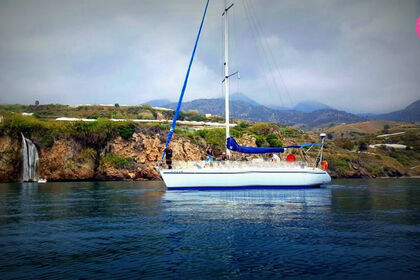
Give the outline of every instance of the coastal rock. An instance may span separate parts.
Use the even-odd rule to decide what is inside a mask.
[[[1,136],[0,139],[0,182],[20,181],[21,177],[21,150],[20,145],[18,141],[13,141],[10,137],[6,136]]]
[[[161,180],[160,175],[154,168],[160,161],[168,131],[158,126],[136,126],[134,134],[127,140],[119,136],[113,136],[109,139],[103,139],[103,145],[93,145],[76,137],[62,136],[54,141],[51,146],[45,146],[43,139],[32,135],[32,139],[38,148],[40,169],[40,176],[50,181],[77,180]],[[418,176],[420,171],[415,162],[410,166],[403,164],[395,158],[390,156],[388,151],[379,153],[350,151],[341,148],[331,141],[327,141],[324,157],[329,163],[328,171],[333,178],[387,177],[412,176]],[[15,182],[21,180],[21,145],[18,132],[13,134],[0,136],[0,182]],[[205,156],[206,139],[194,133],[174,134],[171,144],[174,164],[178,161],[198,161]],[[296,142],[304,143],[318,141],[318,135],[306,133],[306,134],[281,139],[285,145]],[[242,137],[237,138],[238,144],[246,146],[256,146],[256,137],[244,133]],[[245,155],[238,153],[232,153],[233,159],[242,160],[249,160],[262,155]],[[305,154],[311,159],[315,159],[318,153],[318,149],[313,149]],[[219,145],[219,152],[224,150]]]
[[[97,178],[103,179],[122,180],[140,180],[144,179],[153,180],[160,180],[160,174],[153,168],[159,163],[164,147],[164,136],[157,134],[151,135],[143,133],[134,133],[130,139],[125,139],[118,137],[110,141],[101,153],[102,156],[107,153],[111,153],[117,156],[134,160],[133,166],[118,169],[118,168],[106,166],[100,166]],[[174,154],[173,161],[190,161],[199,160],[204,152],[203,148],[193,143],[186,137],[175,137],[171,143]]]
[[[93,178],[95,174],[95,151],[84,149],[80,144],[72,140],[56,140],[52,147],[40,149],[39,154],[40,172],[40,176],[48,180],[85,180]]]
[[[256,145],[256,138],[250,135],[244,134],[243,136],[237,139],[236,139],[239,145],[255,147]]]

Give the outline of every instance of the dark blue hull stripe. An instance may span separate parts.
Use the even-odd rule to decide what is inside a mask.
[[[319,185],[315,185],[295,186],[265,186],[255,185],[253,186],[227,186],[219,187],[215,186],[195,187],[168,187],[168,190],[231,190],[256,189],[303,189],[314,188],[318,188],[321,186]]]
[[[164,170],[163,174],[201,174],[199,175],[208,174],[238,174],[257,173],[284,173],[303,174],[318,174],[323,175],[328,173],[325,172],[315,172],[295,171],[249,171],[229,172],[182,172],[178,172],[174,171],[166,172]]]

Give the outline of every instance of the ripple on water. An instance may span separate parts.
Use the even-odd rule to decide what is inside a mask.
[[[126,279],[151,278],[231,278],[235,279],[258,278],[353,278],[415,279],[419,268],[420,181],[396,181],[348,180],[322,189],[286,190],[197,191],[163,191],[161,183],[123,182],[49,183],[32,188],[26,186],[6,184],[0,185],[0,279],[40,278],[44,279],[85,278],[94,279],[105,278]]]

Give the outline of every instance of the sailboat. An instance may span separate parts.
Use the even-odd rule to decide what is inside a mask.
[[[277,162],[256,160],[248,161],[234,161],[230,160],[204,165],[200,162],[191,162],[177,163],[173,169],[164,168],[163,161],[168,146],[172,138],[185,92],[191,67],[195,54],[209,3],[207,0],[203,15],[179,99],[178,103],[159,166],[156,167],[164,181],[168,189],[213,189],[236,188],[284,188],[317,187],[331,182],[331,178],[325,169],[327,164],[323,159],[323,153],[325,134],[320,134],[322,142],[282,147],[248,147],[239,145],[234,138],[230,136],[229,107],[229,79],[233,74],[229,75],[229,62],[228,12],[234,5],[226,6],[222,15],[224,19],[224,75],[223,79],[225,95],[225,118],[226,140],[226,152],[229,160],[231,156],[231,152],[249,154],[283,153],[288,149],[302,149],[306,147],[320,146],[320,151],[313,167],[305,163],[291,162]]]

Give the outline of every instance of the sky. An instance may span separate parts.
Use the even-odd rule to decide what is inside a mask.
[[[236,4],[228,12],[231,73],[239,70],[241,78],[231,77],[231,93],[240,92],[265,105],[292,106],[303,100],[317,100],[335,108],[357,113],[380,113],[401,109],[420,98],[420,40],[415,31],[416,20],[420,15],[420,0],[387,0],[357,1],[315,0],[311,1],[271,0],[236,0],[228,2]],[[180,92],[206,0],[71,0],[0,0],[0,103],[33,104],[36,99],[42,103],[77,104],[138,104],[155,99],[177,100]],[[223,71],[223,0],[210,1],[210,3],[184,100],[223,97],[222,81]]]

